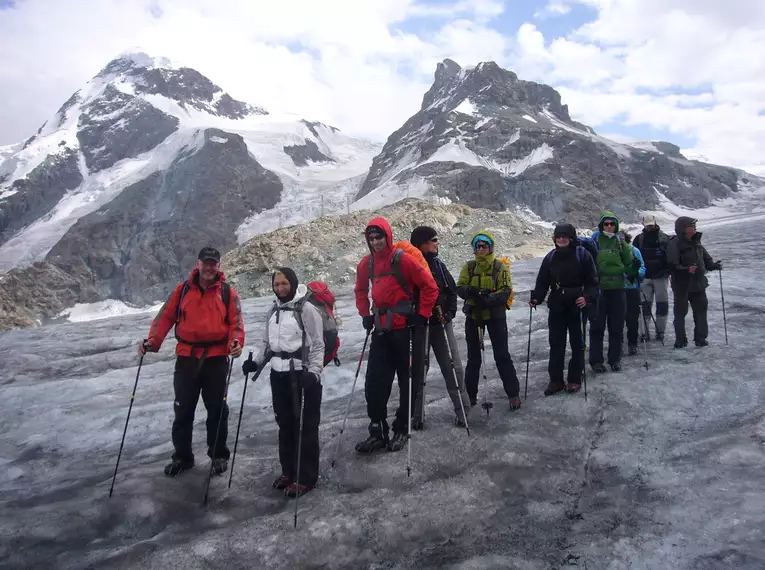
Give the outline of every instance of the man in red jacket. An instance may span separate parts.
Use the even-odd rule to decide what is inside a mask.
[[[226,444],[228,428],[228,406],[224,403],[229,357],[240,357],[244,343],[244,330],[239,296],[233,288],[225,282],[225,276],[220,270],[220,253],[212,247],[205,247],[199,253],[196,268],[192,271],[188,280],[177,285],[153,321],[148,338],[139,344],[139,354],[158,351],[171,328],[175,326],[177,360],[174,373],[175,416],[172,428],[172,439],[175,450],[171,463],[165,467],[165,474],[172,477],[193,466],[192,435],[195,410],[201,393],[208,415],[206,420],[208,455],[213,463],[213,471],[219,475],[227,470],[227,460],[230,454]],[[220,432],[215,440],[220,419]]]
[[[419,344],[417,339],[422,338],[437,299],[439,291],[430,271],[417,263],[414,258],[400,250],[394,251],[392,233],[389,223],[383,218],[375,218],[366,227],[365,236],[370,252],[358,264],[355,288],[356,304],[366,330],[376,332],[372,336],[365,382],[365,393],[369,419],[369,437],[355,446],[358,453],[369,453],[386,448],[390,451],[399,451],[405,446],[408,432],[408,421],[411,342]],[[387,406],[391,391],[394,375],[398,378],[400,401],[392,427],[394,434],[390,440],[387,420]],[[416,358],[411,364],[424,374],[423,358]],[[372,307],[369,299],[371,281]]]

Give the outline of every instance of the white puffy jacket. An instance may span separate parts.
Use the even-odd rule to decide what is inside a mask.
[[[303,334],[295,317],[294,311],[282,309],[294,307],[296,303],[306,295],[307,287],[301,283],[297,288],[295,297],[290,302],[282,303],[277,299],[275,303],[278,310],[274,311],[267,322],[264,338],[260,341],[261,349],[259,356],[256,360],[260,367],[264,365],[263,358],[268,349],[276,353],[282,352],[291,353],[300,352],[303,344]],[[305,329],[308,352],[308,370],[320,377],[323,368],[324,348],[323,326],[321,315],[316,307],[306,300],[302,308],[302,319]],[[290,358],[283,358],[274,354],[270,361],[273,370],[279,372],[290,372]],[[298,371],[302,370],[302,358],[299,354],[294,359],[294,368]]]

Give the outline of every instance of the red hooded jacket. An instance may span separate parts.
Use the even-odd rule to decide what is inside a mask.
[[[356,306],[361,316],[371,315],[369,296],[369,256],[373,255],[373,270],[375,278],[372,288],[372,302],[376,308],[390,308],[410,299],[399,284],[394,275],[377,276],[391,271],[391,263],[394,252],[392,231],[386,219],[380,217],[370,221],[367,227],[378,227],[383,230],[386,236],[386,248],[378,253],[371,253],[363,258],[358,265],[355,288]],[[403,278],[413,293],[419,290],[418,313],[426,318],[430,318],[439,293],[438,287],[430,271],[427,271],[408,255],[404,254],[400,259],[400,268]],[[406,316],[393,313],[392,318],[391,329],[400,329],[407,326]],[[381,323],[385,328],[388,314],[380,315]]]
[[[231,286],[228,313],[229,325],[225,323],[226,311],[222,296],[221,285],[225,280],[225,275],[220,271],[215,281],[203,291],[198,284],[199,271],[195,268],[188,278],[189,288],[183,297],[181,308],[181,316],[176,328],[176,334],[180,339],[176,347],[176,355],[181,356],[201,356],[204,348],[192,349],[192,344],[198,342],[202,343],[220,341],[220,343],[208,347],[207,357],[229,355],[229,342],[237,339],[243,348],[245,339],[239,294]],[[173,291],[152,322],[148,340],[152,342],[154,350],[158,351],[171,328],[176,324],[179,298],[184,284],[182,281]]]

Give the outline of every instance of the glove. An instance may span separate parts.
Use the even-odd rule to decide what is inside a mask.
[[[319,376],[314,373],[307,370],[303,370],[299,377],[299,386],[303,389],[309,389],[315,386],[320,384],[320,380]]]
[[[475,298],[479,296],[480,294],[481,289],[477,287],[469,287],[468,290],[468,297],[471,298]]]
[[[375,323],[374,315],[370,315],[362,317],[362,321],[363,327],[366,331],[370,332],[373,330]]]
[[[632,264],[635,269],[638,270],[642,267],[642,265],[640,259],[636,258],[633,258]]]
[[[529,306],[535,308],[539,303],[537,300],[532,298],[529,302]]]
[[[482,297],[486,298],[493,292],[489,289],[480,289],[479,291],[479,295]]]
[[[712,264],[711,270],[715,271],[721,271],[722,269],[722,263],[721,261],[717,261]]]
[[[258,369],[257,363],[253,359],[248,359],[243,362],[242,367],[242,371],[244,375],[252,374],[257,373]]]

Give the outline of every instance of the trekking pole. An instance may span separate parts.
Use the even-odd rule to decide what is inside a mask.
[[[304,397],[304,388],[301,387],[300,392],[301,403],[300,406],[298,440],[296,475],[296,489],[295,506],[293,522],[293,528],[297,528],[298,503],[300,495],[300,486],[299,482],[300,476],[300,470],[302,446],[302,435],[304,415],[305,398]]]
[[[412,388],[413,380],[412,353],[414,342],[414,327],[410,331],[410,360],[409,371],[408,394],[408,421],[407,444],[407,461],[406,468],[408,478],[411,474],[411,435],[412,429]]]
[[[245,379],[242,398],[238,423],[234,447],[232,458],[228,488],[231,486],[234,469],[241,424],[245,399],[248,382],[249,373],[245,375]],[[263,366],[256,372],[254,378],[251,380],[254,382],[258,379],[266,363],[271,357],[267,354],[266,354],[263,361]],[[247,362],[252,362],[253,358],[253,352],[250,352]]]
[[[430,355],[429,332],[430,326],[428,322],[425,326],[424,366],[424,370],[422,380],[422,386],[420,390],[420,421],[422,422],[424,430],[424,409],[425,405],[424,392],[427,381],[427,376],[429,369],[429,359]]]
[[[528,335],[527,352],[527,356],[526,375],[525,380],[524,399],[527,399],[528,383],[529,372],[530,356],[531,331],[532,321],[532,312],[534,307],[529,306],[529,320]],[[533,294],[533,290],[530,291],[530,295]]]
[[[647,371],[649,367],[647,356],[647,334],[648,336],[647,324],[644,317],[642,320],[643,324],[643,339],[644,353],[645,361],[644,366]]]
[[[656,330],[658,333],[658,328],[657,323],[652,311],[649,311],[649,314]],[[643,298],[643,307],[648,306],[648,300],[644,292],[640,289],[641,294]],[[645,334],[648,335],[648,330],[647,323],[644,322],[645,326]],[[664,345],[665,347],[663,338],[661,338],[660,341],[663,347]],[[643,319],[645,322],[645,312],[643,309]]]
[[[722,307],[723,311],[724,324],[725,336],[725,344],[728,345],[727,322],[725,306],[723,285],[722,274],[722,269],[720,269],[719,272],[720,287]]]
[[[366,335],[361,355],[360,355],[351,391],[346,408],[341,429],[339,434],[334,456],[331,462],[331,468],[335,466],[337,457],[339,456],[339,452],[342,439],[344,433],[349,412],[352,403],[356,385],[359,375],[364,356],[369,338],[370,338],[371,330],[366,333]]]
[[[215,438],[212,451],[212,455],[207,479],[205,495],[204,496],[203,505],[206,505],[208,497],[214,462],[216,455],[217,444],[223,417],[227,403],[227,396],[233,365],[235,359],[231,358],[227,375],[224,393],[217,426]]]
[[[127,428],[133,405],[139,377],[142,365],[144,355],[142,354],[140,358],[133,388],[130,398],[130,403],[121,442],[114,473],[109,493],[109,497],[111,497],[113,492],[117,472],[124,444]],[[147,340],[143,340],[144,344]]]
[[[482,324],[479,330],[479,337],[481,356],[481,366],[480,370],[483,380],[484,392],[486,392],[488,388],[488,382],[485,371],[485,349],[484,345],[485,333],[485,325]],[[488,417],[490,415],[490,411],[493,407],[493,402],[487,400],[487,398],[484,394],[484,400],[481,405]]]
[[[587,401],[587,371],[586,373],[587,347],[586,343],[587,335],[587,317],[586,312],[584,308],[580,308],[580,315],[582,323],[582,350],[583,354],[582,359],[582,367],[583,365],[582,376],[584,385],[584,389],[585,401]]]

